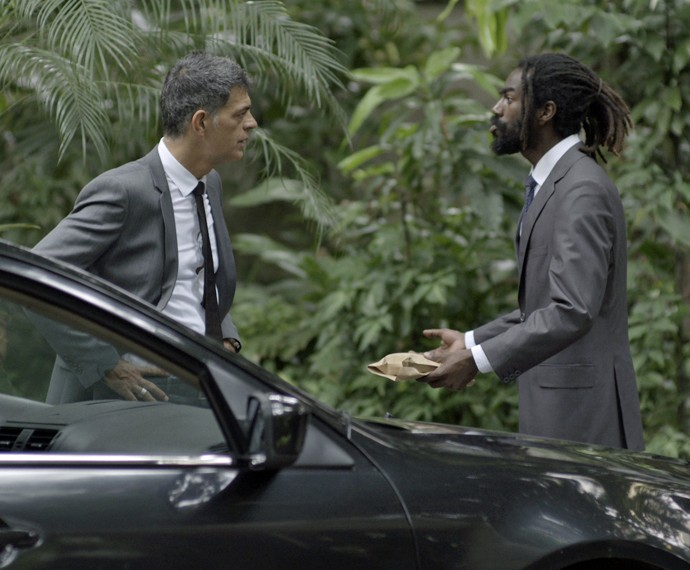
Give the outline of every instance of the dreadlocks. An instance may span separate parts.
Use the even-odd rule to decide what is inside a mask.
[[[589,68],[575,59],[563,54],[548,53],[526,58],[517,66],[522,69],[523,113],[521,137],[526,147],[530,146],[531,127],[536,110],[548,101],[554,101],[557,109],[554,121],[554,126],[558,134],[564,137],[584,131],[584,151],[594,157],[598,154],[606,162],[599,146],[604,146],[615,155],[619,154],[632,123],[629,110],[623,99]]]

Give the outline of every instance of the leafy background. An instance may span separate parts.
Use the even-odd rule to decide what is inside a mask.
[[[527,164],[520,157],[494,157],[489,149],[488,112],[506,75],[523,55],[560,49],[588,63],[626,98],[636,125],[622,157],[609,157],[606,167],[620,189],[628,219],[630,333],[649,451],[688,458],[688,318],[690,226],[687,222],[690,117],[690,4],[681,0],[473,0],[442,2],[399,0],[184,1],[0,0],[0,131],[2,135],[0,224],[29,224],[5,229],[3,237],[31,246],[69,210],[79,188],[100,171],[140,155],[158,141],[156,98],[164,71],[181,54],[192,49],[209,49],[236,56],[256,78],[253,100],[262,129],[246,162],[221,169],[226,189],[226,214],[239,259],[240,285],[233,315],[243,334],[244,354],[331,404],[357,414],[384,414],[504,430],[517,429],[516,389],[483,374],[473,388],[455,394],[412,383],[394,384],[366,372],[366,365],[391,352],[426,348],[421,330],[441,325],[465,330],[514,307],[516,286],[512,239]]]

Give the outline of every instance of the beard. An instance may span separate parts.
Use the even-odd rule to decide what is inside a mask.
[[[495,117],[490,121],[496,129],[491,147],[495,154],[500,155],[507,155],[519,153],[522,149],[521,132],[522,122],[518,121],[511,124],[503,122]]]

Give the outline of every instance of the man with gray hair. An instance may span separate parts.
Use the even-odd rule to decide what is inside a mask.
[[[239,335],[229,313],[235,292],[236,272],[232,248],[222,211],[222,184],[215,167],[242,159],[249,134],[258,125],[251,112],[250,85],[245,71],[231,59],[204,53],[192,53],[178,61],[169,72],[163,85],[160,102],[163,136],[157,146],[144,157],[101,174],[85,186],[77,198],[73,210],[35,246],[34,252],[78,266],[127,290],[155,306],[163,313],[192,329],[216,339],[232,352],[240,351]],[[115,391],[120,397],[130,400],[166,400],[165,392],[143,376],[139,368],[113,351],[109,358],[91,366],[70,366],[71,359],[58,357],[47,396],[48,403],[60,403],[102,397]]]

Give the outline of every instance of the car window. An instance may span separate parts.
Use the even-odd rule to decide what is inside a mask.
[[[146,358],[144,349],[138,350],[129,343],[125,348],[75,326],[75,318],[47,317],[34,307],[30,309],[15,300],[0,299],[0,453],[52,452],[102,454],[198,455],[227,449],[223,435],[197,378],[157,357],[155,363]],[[160,401],[152,397],[164,394],[166,399]]]

